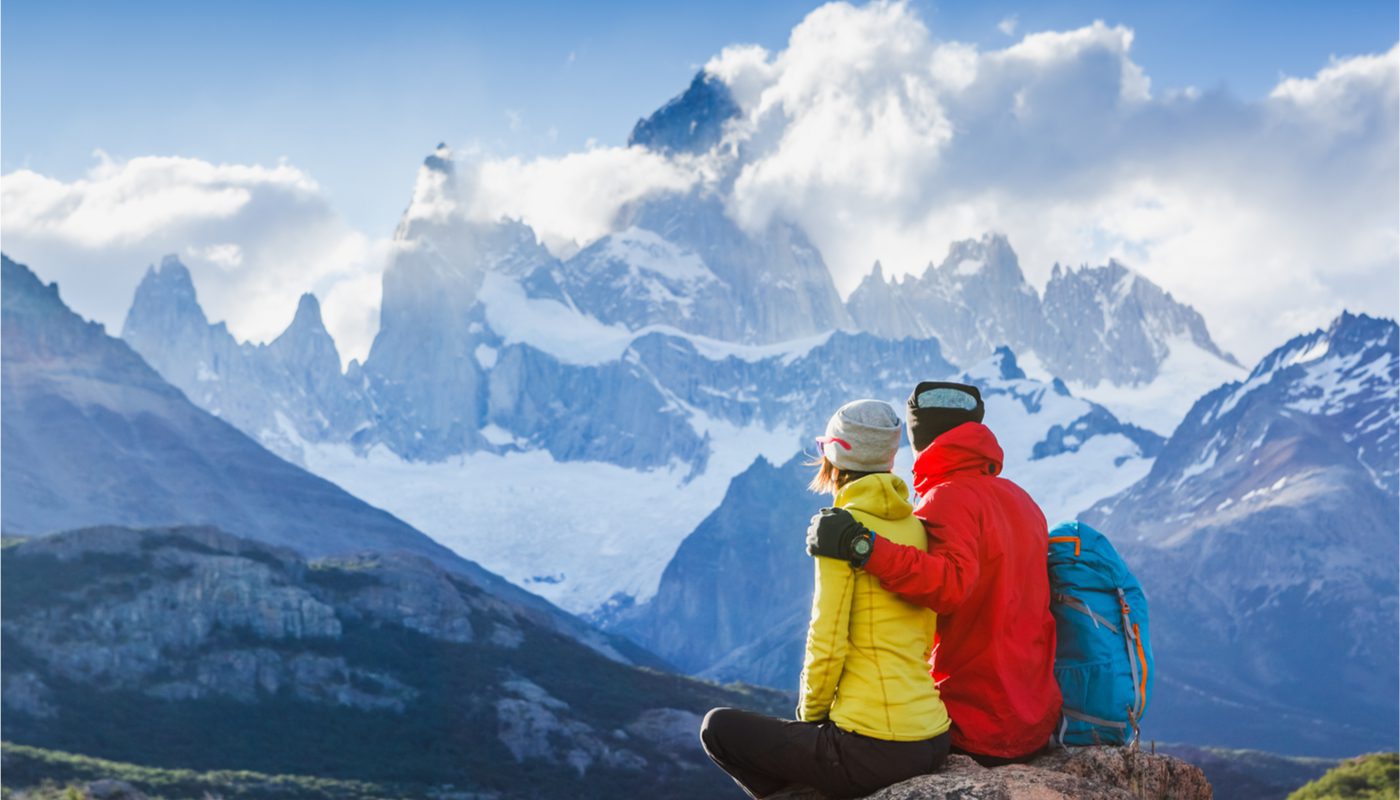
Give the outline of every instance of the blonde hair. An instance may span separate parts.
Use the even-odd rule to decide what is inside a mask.
[[[830,494],[834,495],[850,482],[878,472],[848,470],[838,467],[822,454],[813,457],[806,465],[819,468],[817,472],[809,483],[808,488],[815,493]]]

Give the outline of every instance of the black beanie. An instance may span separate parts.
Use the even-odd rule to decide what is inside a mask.
[[[968,422],[981,422],[984,416],[985,406],[977,388],[967,384],[925,381],[918,384],[909,398],[907,412],[907,427],[910,440],[916,454],[927,448],[937,437],[959,425]],[[939,389],[953,390],[946,395],[955,401],[958,395],[969,395],[974,404],[971,408],[950,405],[920,408],[917,403],[918,398],[926,392]]]

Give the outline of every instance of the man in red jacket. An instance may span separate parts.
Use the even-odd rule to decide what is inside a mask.
[[[991,430],[981,423],[985,408],[977,388],[961,383],[921,382],[909,400],[907,416],[909,438],[915,450],[914,487],[918,500],[915,512],[928,531],[928,551],[883,540],[840,509],[824,509],[811,520],[807,550],[814,556],[841,558],[877,577],[885,588],[938,613],[938,642],[932,667],[952,721],[952,746],[988,767],[1027,759],[1044,749],[1060,717],[1061,695],[1053,673],[1055,633],[1047,571],[1048,532],[1044,513],[1023,489],[1000,475],[1004,454]]]

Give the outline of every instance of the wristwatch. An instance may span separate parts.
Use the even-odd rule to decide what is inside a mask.
[[[853,565],[858,566],[862,566],[869,557],[873,549],[873,536],[868,532],[858,537],[851,543],[852,561]]]

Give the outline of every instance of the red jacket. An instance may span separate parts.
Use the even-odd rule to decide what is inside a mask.
[[[938,642],[933,665],[952,724],[952,745],[979,754],[1012,759],[1035,751],[1047,743],[1060,717],[1061,694],[1052,672],[1055,649],[1055,627],[1051,612],[1047,567],[1048,533],[1044,513],[1022,488],[999,476],[1004,454],[991,431],[981,423],[964,423],[939,436],[914,462],[914,487],[919,500],[915,512],[929,532],[928,551],[879,540],[864,568],[888,590],[938,613]]]

